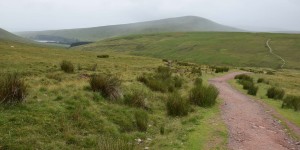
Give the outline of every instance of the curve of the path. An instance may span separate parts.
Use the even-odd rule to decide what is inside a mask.
[[[280,56],[274,53],[269,43],[271,40],[272,39],[268,39],[266,43],[266,45],[269,49],[269,52],[273,55],[278,58],[282,61],[281,69],[283,69],[283,68],[286,63],[286,61]]]
[[[289,136],[285,129],[279,121],[273,117],[263,105],[250,97],[238,91],[230,86],[227,80],[233,79],[237,75],[247,73],[245,72],[234,72],[221,77],[215,78],[208,81],[215,86],[220,92],[219,97],[223,100],[222,109],[222,117],[227,125],[229,130],[229,144],[228,142],[229,149],[240,150],[284,150],[289,149],[300,150],[300,145]]]

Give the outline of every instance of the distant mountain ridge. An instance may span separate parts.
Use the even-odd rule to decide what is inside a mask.
[[[114,25],[86,28],[70,29],[58,30],[38,31],[26,32],[22,32],[16,33],[20,36],[37,40],[48,40],[46,39],[38,39],[38,37],[58,37],[72,40],[87,41],[95,41],[114,37],[138,34],[162,33],[167,32],[228,32],[240,32],[244,30],[236,28],[219,24],[207,19],[199,17],[191,16],[184,16],[186,17],[181,17],[164,19],[144,22],[126,24]]]

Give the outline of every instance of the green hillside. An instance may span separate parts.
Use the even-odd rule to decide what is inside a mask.
[[[21,42],[30,42],[30,40],[26,39],[23,38],[13,34],[7,31],[0,28],[0,40],[7,40]]]
[[[47,31],[31,32],[25,32],[17,33],[21,36],[29,38],[43,38],[40,36],[48,36],[49,39],[53,39],[51,37],[59,39],[62,38],[73,39],[77,39],[83,41],[94,41],[113,37],[129,35],[136,34],[159,33],[166,32],[172,32],[207,31],[225,31],[223,32],[231,31],[235,32],[236,31],[241,31],[241,30],[219,24],[204,18],[191,16],[185,16],[187,17],[182,17],[166,19],[144,22],[127,24],[106,26],[89,28],[76,29],[58,30]],[[39,39],[42,40],[49,40],[47,39]]]
[[[213,32],[203,32],[201,33],[170,33],[160,34],[138,35],[109,39],[81,47],[79,48],[84,50],[107,51],[125,52],[131,54],[178,60],[194,62],[202,64],[220,65],[239,66],[246,66],[265,67],[278,68],[282,62],[279,59],[270,54],[268,49],[265,44],[268,39],[272,39],[270,44],[275,53],[283,57],[287,61],[286,68],[299,68],[300,54],[300,34],[282,34],[260,33],[233,33],[225,32],[221,33]]]

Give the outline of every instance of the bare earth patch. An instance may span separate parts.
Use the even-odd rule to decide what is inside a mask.
[[[236,72],[221,77],[210,80],[209,82],[217,87],[220,92],[219,97],[224,101],[222,105],[222,116],[229,129],[229,149],[266,150],[279,150],[292,149],[296,150],[300,149],[300,145],[291,138],[287,133],[284,128],[277,119],[273,118],[271,114],[266,111],[266,107],[259,103],[255,100],[247,96],[232,88],[227,82],[229,80],[235,77],[235,75],[242,74],[245,72]]]

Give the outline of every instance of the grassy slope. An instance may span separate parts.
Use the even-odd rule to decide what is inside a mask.
[[[0,40],[0,61],[1,73],[17,71],[24,76],[25,80],[29,85],[29,94],[24,104],[8,107],[0,106],[0,148],[19,149],[71,149],[96,148],[101,142],[100,138],[106,134],[120,136],[124,136],[130,139],[134,139],[138,138],[145,139],[150,138],[153,140],[145,142],[138,147],[142,149],[146,146],[155,149],[163,147],[165,149],[183,148],[189,146],[196,145],[195,149],[203,148],[212,143],[204,142],[209,139],[217,139],[218,147],[225,147],[226,142],[219,143],[218,141],[226,141],[226,129],[222,121],[214,118],[219,118],[218,105],[211,109],[194,108],[195,111],[186,117],[180,118],[167,117],[164,102],[166,95],[156,92],[152,92],[143,85],[136,81],[136,77],[145,72],[153,72],[157,66],[164,65],[160,59],[132,56],[114,53],[108,53],[111,57],[107,59],[100,59],[95,56],[103,53],[96,51],[87,52],[60,48],[51,48],[39,45],[23,44],[7,41]],[[120,104],[110,103],[98,94],[88,90],[88,79],[80,77],[83,74],[92,74],[95,73],[113,73],[123,81],[122,88],[125,92],[139,88],[145,89],[149,94],[149,101],[152,111],[147,112],[150,116],[150,126],[147,133],[138,132],[134,124],[133,115],[137,109]],[[64,59],[72,61],[75,65],[79,64],[84,70],[76,70],[76,73],[71,74],[67,74],[60,71],[59,64]],[[187,94],[186,92],[193,84],[190,77],[185,77],[186,82],[184,88],[183,93]],[[209,120],[219,125],[218,128],[210,128]],[[165,126],[165,135],[159,135],[160,126]],[[89,71],[89,68],[95,64],[98,64],[97,71]],[[204,74],[205,79],[214,76],[209,74]],[[14,44],[14,48],[9,46]]]
[[[265,47],[265,43],[269,38],[273,40],[270,43],[275,53],[283,57],[287,62],[286,68],[299,68],[299,60],[300,53],[299,49],[300,45],[300,34],[279,34],[257,33],[225,33],[203,32],[201,33],[174,33],[162,34],[140,35],[116,38],[102,41],[89,45],[81,47],[81,49],[86,50],[111,51],[126,52],[138,55],[151,56],[161,58],[168,58],[187,61],[190,61],[203,64],[224,65],[239,66],[249,66],[268,67],[275,68],[279,66],[281,62],[275,57],[269,54],[269,50]]]
[[[256,97],[260,99],[264,102],[277,110],[281,115],[296,125],[300,127],[300,116],[299,118],[300,113],[295,111],[291,109],[282,109],[281,106],[282,102],[283,101],[270,99],[266,96],[267,90],[269,87],[274,86],[283,88],[286,92],[286,94],[289,94],[296,95],[300,96],[300,72],[296,70],[285,70],[281,72],[276,72],[276,74],[275,75],[255,74],[250,75],[253,76],[256,80],[259,78],[263,78],[269,81],[271,83],[268,85],[264,83],[257,84],[259,87],[259,89]],[[239,84],[234,80],[230,81],[231,86],[232,85],[236,88],[245,93],[247,92],[243,90],[242,91],[242,86]]]
[[[127,35],[138,34],[154,33],[173,32],[201,31],[224,31],[222,32],[231,31],[241,31],[241,30],[234,28],[218,24],[209,20],[203,18],[190,16],[185,16],[187,17],[182,17],[166,19],[137,23],[116,25],[98,27],[77,29],[57,30],[49,31],[31,32],[27,32],[17,33],[22,36],[27,37],[33,37],[37,35],[46,35],[57,36],[66,38],[71,39],[76,39],[86,41],[94,41],[114,37]]]
[[[0,40],[7,40],[19,42],[25,42],[23,43],[27,42],[31,42],[30,40],[26,39],[23,38],[13,34],[7,31],[0,28]]]

